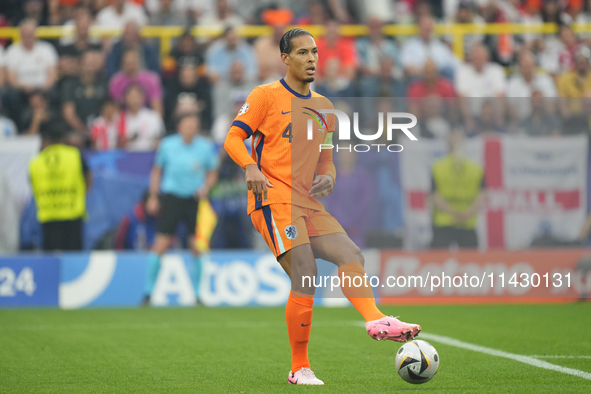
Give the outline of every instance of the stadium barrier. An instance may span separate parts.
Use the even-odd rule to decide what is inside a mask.
[[[459,59],[464,59],[464,36],[472,34],[497,35],[502,34],[552,34],[557,32],[557,25],[550,23],[543,24],[487,24],[483,25],[469,24],[440,24],[435,27],[435,33],[439,35],[449,35],[453,37],[453,51]],[[160,51],[162,56],[167,56],[172,47],[172,40],[182,35],[184,28],[180,26],[165,27],[161,26],[144,26],[141,31],[142,36],[146,38],[160,38]],[[37,28],[37,37],[44,39],[55,39],[65,36],[73,36],[75,32],[75,26],[45,26]],[[383,33],[389,36],[407,36],[416,35],[418,31],[416,25],[392,25],[383,26]],[[261,26],[247,25],[238,28],[238,33],[244,37],[258,37],[272,34],[272,26]],[[224,29],[200,26],[194,26],[191,31],[195,37],[213,38],[221,35]],[[344,25],[339,27],[342,36],[363,36],[368,34],[368,27],[364,25]],[[116,37],[121,35],[122,29],[104,28],[93,26],[90,32],[91,36],[102,37]],[[0,28],[0,39],[10,39],[16,42],[20,41],[19,29],[12,27]],[[324,26],[315,25],[304,27],[315,36],[322,36],[326,30]],[[573,30],[578,33],[591,32],[591,24],[572,24]]]
[[[366,271],[377,296],[383,304],[420,303],[451,303],[564,302],[585,298],[591,291],[591,255],[588,250],[555,250],[510,252],[447,251],[407,252],[396,250],[365,250]],[[100,307],[136,307],[141,305],[147,262],[147,253],[118,253],[111,251],[97,251],[89,253],[73,253],[0,257],[0,308],[42,306],[69,309]],[[198,290],[200,302],[209,307],[284,306],[290,290],[290,280],[270,253],[253,251],[216,251],[202,256],[202,273]],[[192,258],[188,252],[173,252],[163,256],[162,265],[152,295],[153,306],[193,306],[196,302]],[[348,302],[335,284],[338,274],[336,267],[319,259],[317,283],[326,277],[328,282],[316,291],[316,305],[331,306],[346,306]]]

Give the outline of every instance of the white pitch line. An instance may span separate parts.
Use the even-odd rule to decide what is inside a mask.
[[[538,358],[538,359],[542,358],[551,359],[591,359],[591,355],[531,355],[528,357]]]
[[[418,339],[427,339],[447,345],[491,355],[510,359],[541,368],[580,377],[591,381],[591,373],[582,371],[576,369],[559,366],[533,357],[515,354],[495,349],[477,345],[465,342],[449,337],[421,332]]]

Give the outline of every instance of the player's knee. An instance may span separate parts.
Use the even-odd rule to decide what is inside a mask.
[[[353,259],[352,261],[360,263],[363,267],[364,266],[365,260],[360,248],[356,246],[352,253]]]

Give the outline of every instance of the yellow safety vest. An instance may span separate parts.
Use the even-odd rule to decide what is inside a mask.
[[[433,164],[432,169],[436,192],[443,197],[451,207],[460,212],[466,212],[470,207],[480,193],[483,177],[483,170],[479,165],[465,159],[455,165],[455,159],[450,155],[438,160]],[[434,207],[433,216],[433,224],[438,227],[447,226],[451,226],[459,228],[472,229],[476,227],[477,216],[475,215],[465,222],[459,223],[449,214]]]
[[[37,207],[37,217],[40,223],[52,221],[72,220],[85,216],[85,198],[86,186],[82,166],[82,162],[79,149],[61,144],[55,144],[47,147],[29,163],[30,178]]]

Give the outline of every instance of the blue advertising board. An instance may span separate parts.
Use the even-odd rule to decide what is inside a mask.
[[[22,257],[0,258],[0,307],[33,306],[58,306],[59,272],[59,259],[50,255],[37,257]]]

